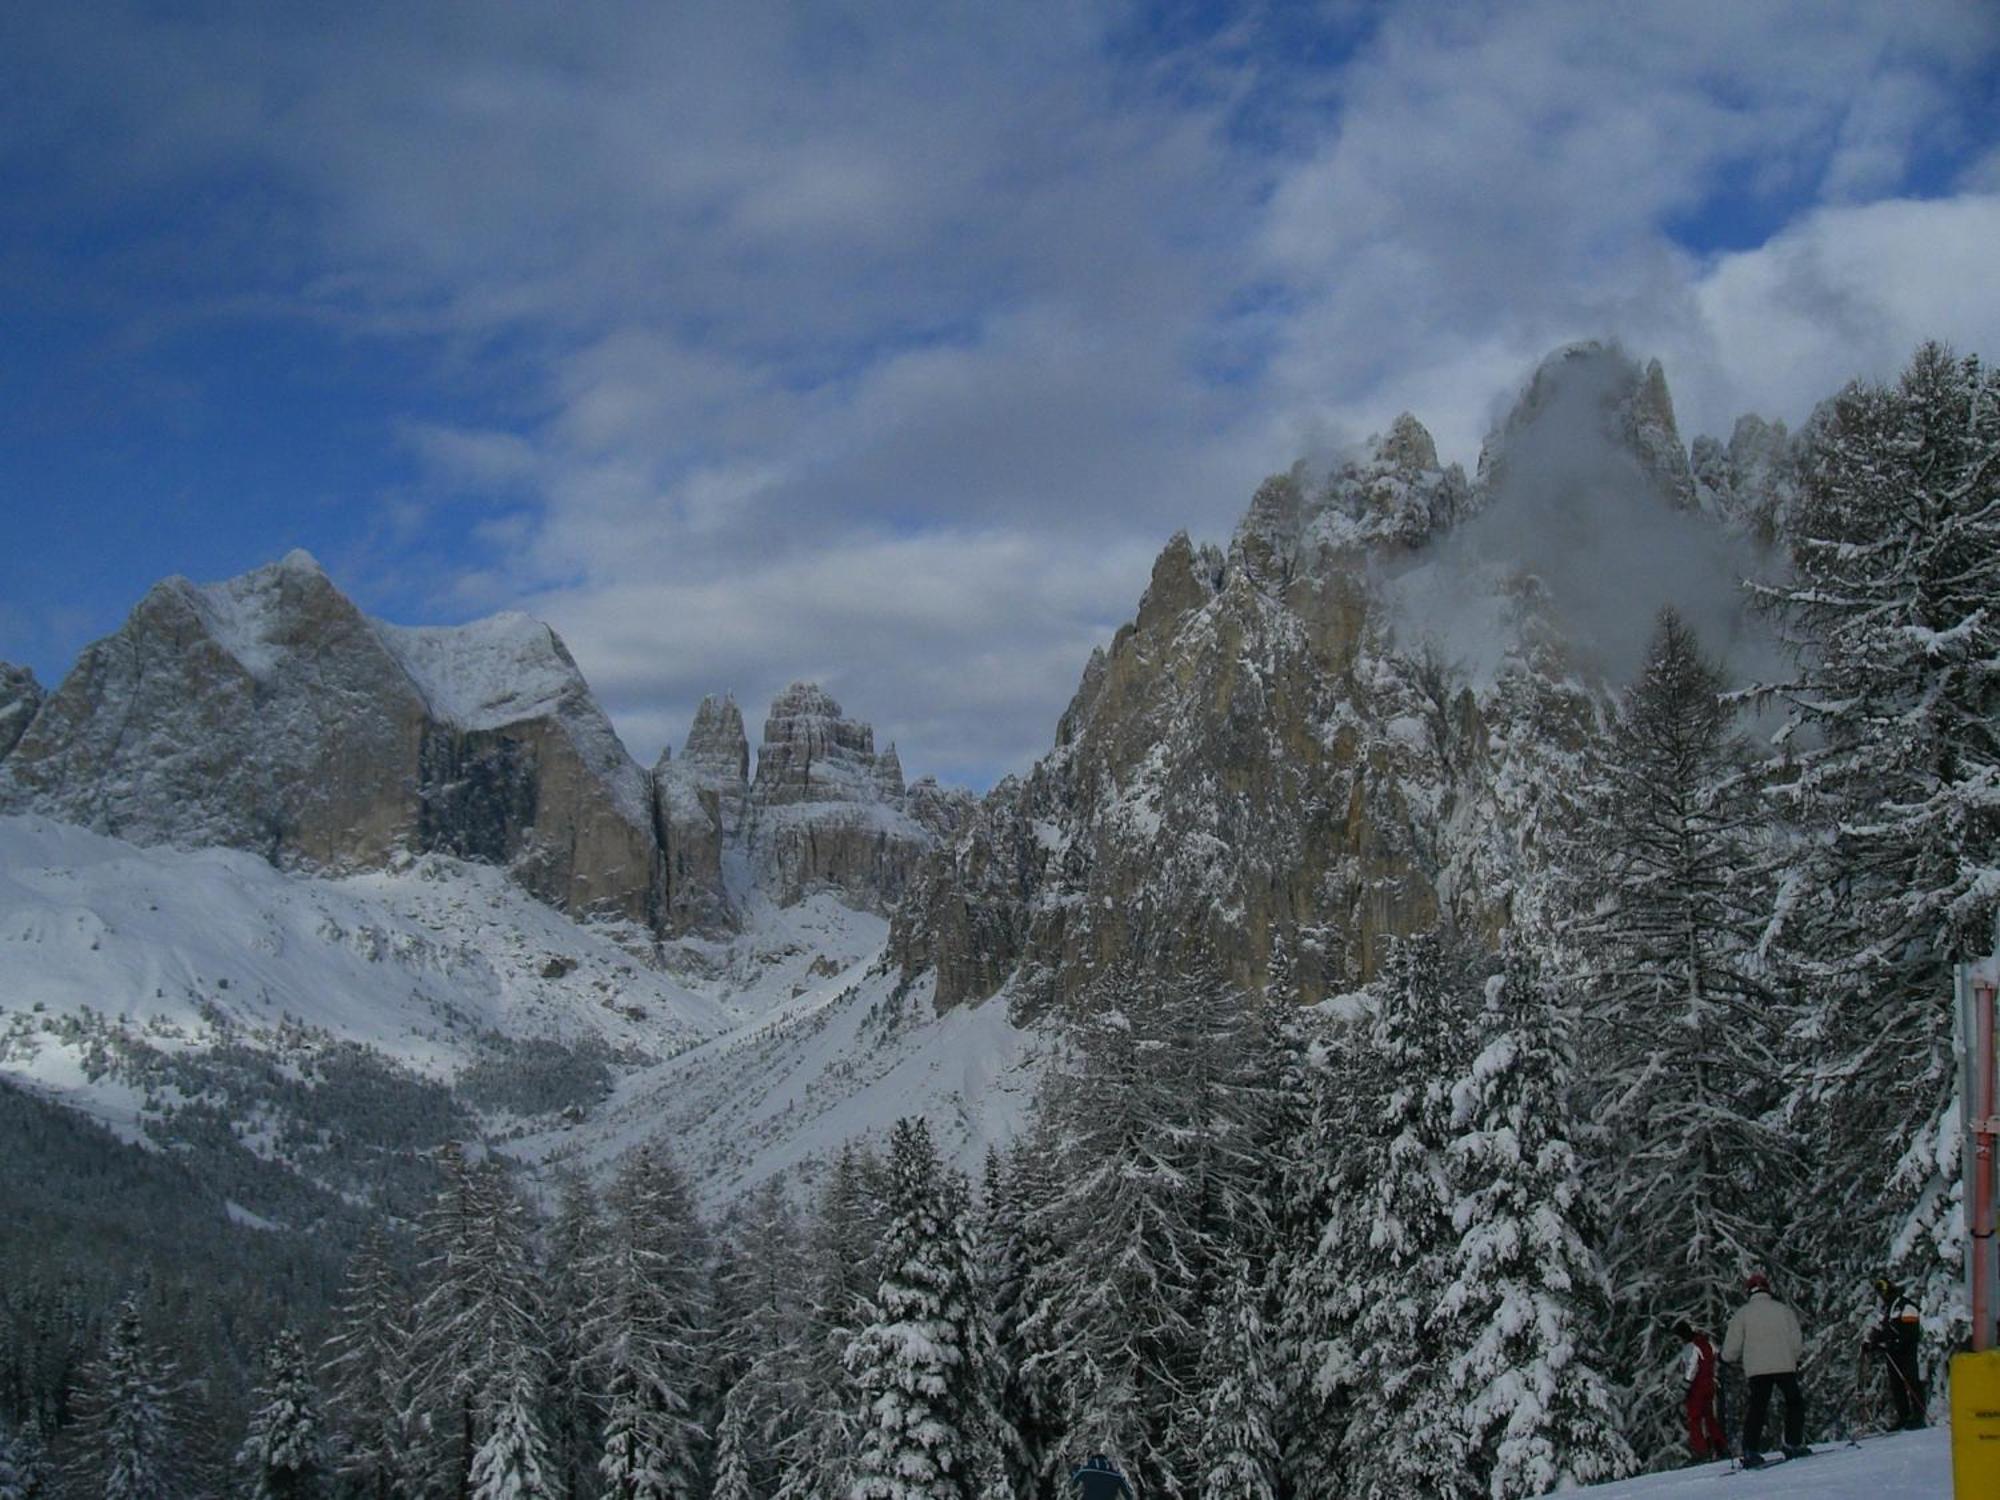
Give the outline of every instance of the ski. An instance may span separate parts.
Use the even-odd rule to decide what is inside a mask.
[[[1809,1446],[1794,1454],[1786,1454],[1781,1451],[1764,1457],[1763,1462],[1756,1465],[1745,1465],[1740,1458],[1734,1459],[1719,1478],[1747,1472],[1759,1472],[1831,1450],[1832,1445],[1816,1449]]]

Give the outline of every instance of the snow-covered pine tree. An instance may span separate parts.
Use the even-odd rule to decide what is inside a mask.
[[[312,1500],[327,1492],[327,1464],[319,1396],[306,1362],[305,1350],[295,1330],[281,1327],[266,1351],[264,1379],[257,1389],[248,1434],[238,1454],[238,1465],[249,1475],[252,1500]]]
[[[570,1171],[561,1175],[557,1210],[546,1235],[548,1395],[544,1425],[549,1444],[548,1472],[555,1493],[565,1500],[586,1500],[595,1495],[601,1412],[583,1333],[591,1297],[589,1263],[603,1240],[605,1228],[594,1189],[581,1173]]]
[[[1085,1450],[1121,1454],[1141,1493],[1173,1493],[1193,1482],[1195,1438],[1184,1423],[1203,1335],[1203,1319],[1233,1248],[1268,1243],[1271,1210],[1266,1167],[1256,1156],[1271,1081],[1248,1000],[1206,971],[1158,980],[1119,966],[1082,999],[1074,1069],[1051,1076],[1041,1110],[1059,1154],[1056,1191],[1037,1215],[1036,1233],[1060,1251],[1030,1276],[1022,1335],[1037,1344],[1041,1369],[1069,1398],[1062,1426]]]
[[[962,1226],[968,1195],[948,1178],[923,1120],[905,1117],[892,1129],[888,1165],[887,1226],[879,1257],[879,1278],[866,1320],[846,1354],[860,1404],[856,1415],[859,1443],[849,1500],[975,1500],[985,1449],[982,1353],[985,1337]]]
[[[1980,363],[1934,343],[1920,347],[1895,387],[1853,385],[1817,412],[1805,436],[1790,534],[1791,573],[1758,589],[1785,627],[1799,664],[1794,678],[1778,688],[1796,730],[1775,796],[1809,836],[1779,900],[1773,933],[1815,1004],[1808,1022],[1810,1076],[1798,1107],[1818,1148],[1802,1238],[1816,1254],[1816,1282],[1858,1323],[1865,1315],[1868,1279],[1888,1263],[1923,1302],[1933,1359],[1958,1342],[1960,1254],[1951,1206],[1957,1137],[1939,1128],[1953,1088],[1950,964],[1991,949],[2000,833],[2000,488],[2000,380]]]
[[[1432,1321],[1457,1342],[1447,1370],[1452,1402],[1465,1428],[1468,1472],[1487,1500],[1516,1500],[1620,1476],[1634,1466],[1603,1371],[1601,1331],[1606,1306],[1604,1269],[1591,1237],[1597,1225],[1575,1141],[1571,1007],[1550,987],[1522,945],[1508,946],[1500,973],[1487,978],[1481,1052],[1450,1088],[1452,1138],[1446,1152],[1457,1274],[1438,1302]]]
[[[1225,1294],[1211,1304],[1196,1386],[1196,1409],[1190,1424],[1199,1432],[1197,1500],[1278,1500],[1280,1456],[1275,1428],[1281,1400],[1272,1372],[1263,1304],[1266,1296],[1246,1260],[1239,1260],[1225,1282]]]
[[[860,1439],[855,1423],[859,1405],[845,1353],[863,1325],[876,1284],[878,1260],[885,1229],[886,1170],[871,1154],[850,1143],[837,1154],[820,1199],[811,1234],[808,1333],[804,1343],[808,1422],[785,1454],[777,1500],[846,1500]]]
[[[1047,1216],[1041,1212],[1054,1196],[1051,1171],[1052,1141],[1036,1128],[1004,1155],[989,1156],[981,1205],[982,1286],[994,1339],[997,1389],[994,1435],[1009,1494],[1034,1500],[1056,1500],[1061,1479],[1064,1403],[1051,1327],[1029,1323],[1030,1299],[1038,1270],[1053,1263],[1056,1248],[1047,1240]]]
[[[387,1234],[378,1223],[367,1229],[349,1264],[333,1331],[324,1346],[322,1368],[329,1390],[328,1406],[336,1429],[336,1473],[354,1493],[377,1500],[390,1500],[413,1485],[412,1377],[408,1293],[397,1274]]]
[[[747,1402],[740,1394],[740,1382],[725,1393],[718,1423],[713,1478],[708,1500],[756,1500],[759,1493],[753,1482],[744,1446]]]
[[[1445,1156],[1452,1137],[1450,1085],[1467,1062],[1468,1038],[1479,1010],[1481,957],[1456,938],[1431,931],[1396,942],[1372,991],[1376,1005],[1367,1040],[1374,1059],[1360,1081],[1380,1087],[1363,1127],[1374,1144],[1361,1155],[1372,1174],[1337,1212],[1336,1241],[1355,1248],[1347,1294],[1355,1313],[1339,1352],[1353,1362],[1341,1375],[1349,1396],[1343,1446],[1349,1493],[1375,1500],[1419,1494],[1443,1498],[1472,1494],[1466,1434],[1449,1370],[1466,1332],[1440,1322],[1434,1310],[1454,1279],[1457,1242]]]
[[[543,1397],[543,1381],[538,1370],[540,1359],[534,1352],[522,1348],[513,1354],[506,1369],[488,1383],[480,1426],[482,1435],[469,1471],[469,1500],[555,1500],[556,1493],[548,1473],[548,1445],[540,1425],[539,1410]]]
[[[0,1427],[0,1500],[47,1500],[51,1493],[51,1477],[45,1453],[39,1440],[30,1430]]]
[[[1294,1496],[1346,1493],[1343,1436],[1354,1391],[1355,1352],[1351,1334],[1361,1301],[1356,1268],[1367,1262],[1367,1226],[1352,1208],[1382,1170],[1384,1153],[1375,1133],[1375,1117],[1388,1087],[1362,1026],[1306,1013],[1291,1018],[1280,1096],[1292,1121],[1290,1137],[1278,1160],[1280,1205],[1277,1258],[1273,1267],[1279,1295],[1275,1334],[1282,1406],[1278,1429],[1285,1492]]]
[[[808,1264],[802,1228],[785,1183],[774,1179],[749,1197],[725,1225],[717,1283],[716,1382],[726,1394],[717,1428],[718,1446],[727,1440],[752,1495],[771,1495],[780,1484],[787,1458],[803,1442],[812,1414],[812,1364]],[[719,1486],[723,1457],[719,1448],[716,1460]]]
[[[1715,1330],[1745,1267],[1778,1263],[1779,1235],[1799,1194],[1796,1150],[1776,1122],[1783,1091],[1781,1045],[1788,1014],[1756,951],[1768,907],[1771,841],[1759,834],[1760,798],[1721,675],[1677,613],[1662,610],[1641,671],[1611,712],[1607,733],[1587,758],[1586,819],[1560,846],[1559,877],[1585,894],[1562,935],[1585,1011],[1589,1098],[1591,1175],[1604,1185],[1612,1298],[1611,1358],[1631,1398],[1626,1430],[1649,1461],[1664,1461],[1685,1444],[1676,1416],[1674,1320]]]
[[[541,1280],[532,1258],[527,1209],[496,1162],[474,1163],[453,1143],[443,1152],[444,1183],[419,1228],[419,1241],[428,1256],[420,1269],[424,1289],[415,1309],[413,1339],[415,1404],[429,1422],[428,1460],[433,1479],[454,1493],[468,1494],[475,1459],[487,1442],[489,1418],[503,1408],[515,1382],[532,1376],[539,1384],[544,1332]]]
[[[945,1173],[945,1212],[956,1239],[955,1255],[965,1271],[969,1309],[964,1331],[969,1417],[967,1427],[973,1438],[969,1458],[972,1492],[980,1500],[1010,1500],[1012,1492],[1006,1457],[1008,1440],[1001,1408],[1004,1378],[985,1281],[977,1272],[988,1256],[980,1216],[976,1210],[969,1177],[953,1169]]]
[[[707,1241],[690,1186],[665,1146],[649,1141],[629,1154],[607,1196],[610,1223],[604,1246],[591,1263],[589,1279],[595,1291],[584,1330],[604,1396],[603,1456],[598,1467],[608,1494],[618,1500],[688,1500],[700,1490],[698,1446],[705,1436],[693,1415],[693,1404],[705,1378],[704,1358],[709,1322]]]
[[[137,1296],[128,1294],[110,1322],[100,1356],[86,1368],[76,1402],[78,1417],[74,1430],[69,1478],[76,1492],[111,1500],[174,1500],[183,1493],[181,1455],[184,1438],[178,1410],[180,1395],[176,1367],[157,1353],[145,1336]]]

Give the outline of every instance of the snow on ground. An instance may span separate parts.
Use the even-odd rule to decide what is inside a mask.
[[[1810,1459],[1777,1465],[1761,1471],[1732,1472],[1729,1465],[1717,1463],[1641,1477],[1580,1491],[1592,1500],[1764,1500],[1951,1500],[1953,1493],[1949,1430],[1941,1427],[1914,1433],[1893,1433],[1864,1440],[1860,1447],[1820,1447]]]
[[[897,1117],[926,1117],[945,1157],[976,1176],[989,1146],[1007,1143],[1022,1129],[1044,1052],[1038,1037],[1009,1023],[1004,996],[937,1015],[929,979],[899,995],[896,976],[861,963],[826,976],[775,1007],[764,1019],[624,1078],[614,1096],[578,1128],[523,1141],[514,1148],[522,1155],[596,1170],[656,1132],[672,1142],[709,1199],[723,1201],[770,1177],[827,1161],[843,1142],[866,1138],[880,1143]]]
[[[946,1148],[968,1167],[1019,1127],[1036,1066],[1035,1039],[1008,1024],[1004,997],[936,1018],[927,986],[898,997],[894,976],[876,970],[888,923],[821,895],[784,909],[745,889],[745,933],[729,941],[681,943],[664,970],[620,945],[618,931],[576,924],[523,893],[498,869],[427,856],[390,871],[327,880],[279,871],[247,852],[140,847],[38,817],[0,817],[0,1074],[85,1111],[127,1139],[140,1140],[141,1093],[94,1063],[92,1036],[69,1023],[87,1012],[158,1049],[195,1054],[227,1032],[253,1043],[290,1019],[369,1046],[416,1072],[447,1080],[478,1056],[484,1035],[603,1042],[619,1060],[615,1092],[580,1121],[543,1118],[508,1131],[504,1148],[533,1162],[575,1161],[602,1171],[642,1138],[666,1137],[714,1199],[829,1153],[851,1136],[881,1135],[900,1114],[925,1114]]]
[[[251,1030],[294,1019],[367,1044],[427,1074],[448,1075],[467,1058],[481,1033],[595,1039],[657,1055],[727,1030],[731,1016],[719,1003],[652,969],[602,931],[579,926],[521,892],[498,870],[442,859],[417,859],[402,871],[327,881],[288,874],[245,852],[141,847],[33,816],[0,818],[0,1006],[14,1025],[24,1016],[93,1013],[155,1032],[200,1037],[220,1018]],[[33,1074],[33,1068],[11,1053],[0,1068]]]

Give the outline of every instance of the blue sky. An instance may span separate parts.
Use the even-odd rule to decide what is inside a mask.
[[[1369,4],[596,4],[110,5],[87,0],[0,16],[0,653],[52,682],[162,575],[220,578],[307,546],[368,610],[409,623],[525,608],[555,623],[640,757],[678,740],[701,693],[732,688],[753,714],[788,679],[815,676],[901,747],[907,768],[979,785],[1043,751],[1088,652],[1131,613],[1153,556],[1175,528],[1223,540],[1260,475],[1415,410],[1461,462],[1536,357],[1568,338],[1608,335],[1665,360],[1687,433],[1721,429],[1746,408],[1794,421],[1847,378],[1888,376],[1926,335],[2000,358],[2000,9],[1987,3]]]

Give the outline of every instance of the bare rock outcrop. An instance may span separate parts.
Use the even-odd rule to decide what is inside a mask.
[[[1320,469],[1303,462],[1259,487],[1225,555],[1176,535],[1160,554],[1134,618],[1087,665],[1049,753],[1027,776],[1004,780],[925,865],[892,924],[892,955],[907,975],[934,972],[939,1005],[975,1002],[1004,989],[1023,1013],[1073,1002],[1114,959],[1170,970],[1211,963],[1242,990],[1312,1002],[1368,981],[1395,940],[1448,916],[1467,930],[1492,934],[1506,920],[1537,817],[1532,790],[1592,726],[1600,701],[1565,651],[1546,591],[1528,568],[1481,569],[1439,539],[1509,499],[1508,486],[1548,481],[1547,452],[1582,450],[1585,484],[1639,485],[1670,506],[1692,505],[1692,477],[1662,376],[1611,351],[1582,348],[1544,365],[1485,451],[1480,483],[1441,463],[1427,431],[1409,416]],[[1457,584],[1478,591],[1478,617],[1493,664],[1474,689],[1459,664],[1425,650],[1410,600],[1435,597],[1440,577],[1455,609]]]
[[[677,762],[664,752],[653,772],[656,825],[667,869],[667,927],[675,935],[715,936],[738,929],[741,920],[728,891],[724,867],[724,847],[740,828],[748,783],[748,749],[741,713],[733,698],[710,696],[701,701]]]
[[[749,786],[750,752],[743,715],[732,694],[704,696],[690,726],[678,765],[694,784],[715,792],[725,828],[733,831],[740,820]]]
[[[872,726],[847,717],[838,702],[815,683],[793,683],[771,705],[748,794],[741,835],[762,888],[780,904],[789,905],[816,891],[830,891],[850,905],[887,914],[901,900],[918,863],[938,843],[938,834],[912,814],[895,750],[876,753]],[[946,822],[954,815],[944,794],[926,794],[920,801],[935,821]]]
[[[659,924],[664,882],[647,777],[625,752],[561,642],[546,625],[516,614],[444,629],[402,629],[366,618],[304,552],[222,584],[202,586],[174,577],[153,588],[117,632],[87,648],[0,768],[0,810],[34,810],[138,842],[252,848],[276,863],[330,871],[379,867],[404,852],[437,851],[504,865],[535,895],[570,913]]]
[[[1365,578],[1340,549],[1309,548],[1285,561],[1286,526],[1301,534],[1311,522],[1267,485],[1226,562],[1177,535],[1160,556],[1137,616],[1089,666],[1058,731],[1058,747],[1027,776],[1001,782],[959,836],[935,855],[894,921],[891,950],[909,973],[934,968],[940,1005],[979,1001],[1011,981],[1015,1003],[1028,1013],[1072,999],[1112,959],[1127,955],[1165,967],[1214,959],[1243,988],[1277,987],[1318,999],[1376,966],[1386,937],[1427,924],[1435,912],[1435,896],[1413,857],[1394,778],[1383,770],[1368,726],[1376,688],[1355,670],[1367,628]]]
[[[151,589],[116,633],[87,647],[0,770],[0,807],[43,813],[137,842],[252,848],[272,859],[338,869],[379,864],[404,843],[423,811],[416,773],[430,720],[423,696],[366,620],[303,552],[274,565],[208,588],[172,577]]]
[[[25,733],[44,697],[42,688],[30,669],[0,662],[0,760],[4,760]]]
[[[1702,508],[1765,548],[1774,545],[1799,495],[1797,447],[1783,422],[1768,422],[1752,413],[1738,418],[1726,445],[1707,435],[1695,440],[1690,457]]]

